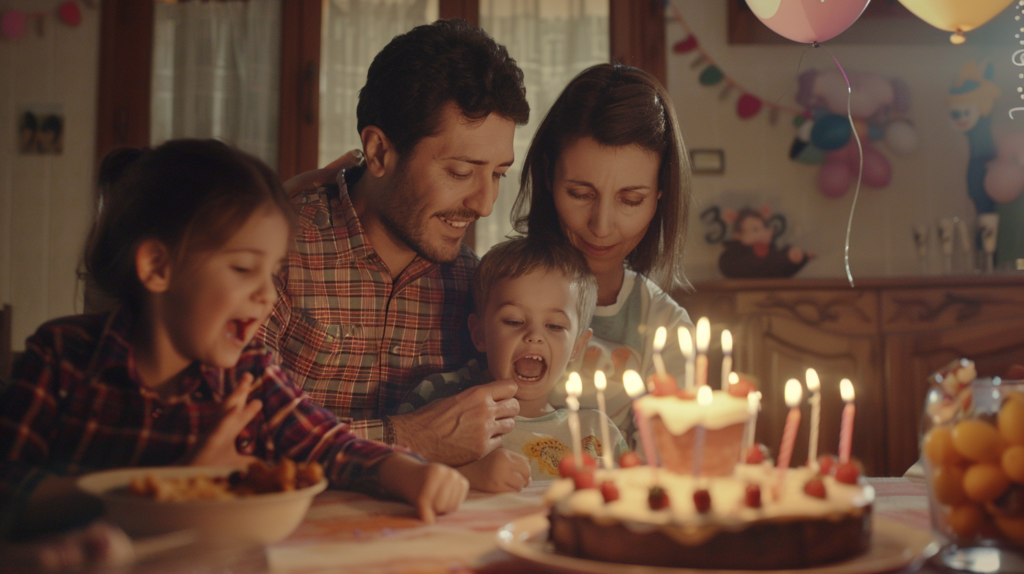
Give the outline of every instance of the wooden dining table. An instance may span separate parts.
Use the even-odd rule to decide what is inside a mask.
[[[500,574],[524,572],[562,572],[508,554],[497,546],[496,532],[503,526],[518,519],[545,511],[542,495],[548,484],[534,484],[518,493],[491,495],[472,492],[458,512],[439,517],[436,523],[428,525],[417,519],[413,507],[403,503],[373,499],[359,494],[329,490],[316,497],[303,522],[291,536],[282,542],[262,548],[238,549],[217,554],[191,554],[185,550],[153,562],[138,564],[130,571],[141,574],[187,572],[191,574],[267,572],[287,574],[353,573],[370,574]],[[928,532],[930,523],[924,482],[903,478],[875,478],[867,480],[876,490],[875,516],[923,532]],[[903,571],[938,572],[926,564],[917,563]]]

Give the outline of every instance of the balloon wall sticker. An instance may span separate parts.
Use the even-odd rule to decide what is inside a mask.
[[[48,12],[26,12],[18,10],[11,10],[0,14],[0,36],[12,40],[20,39],[25,33],[29,22],[33,22],[38,36],[44,36],[44,23],[48,17],[52,15],[65,25],[72,27],[76,27],[81,24],[82,16],[81,10],[76,2],[72,0],[66,0],[55,5],[54,9]],[[81,0],[88,8],[95,9],[94,0]]]
[[[798,247],[787,245],[778,247],[777,240],[787,229],[786,218],[780,214],[773,214],[768,204],[756,209],[747,207],[737,210],[713,206],[701,213],[701,219],[709,229],[704,238],[710,244],[721,243],[724,249],[719,259],[719,269],[726,278],[781,278],[794,276],[814,255]]]
[[[915,15],[927,23],[941,30],[953,32],[949,40],[954,44],[962,44],[966,41],[965,32],[969,32],[983,25],[993,18],[1013,2],[1013,0],[899,0],[903,5]]]
[[[903,81],[871,73],[848,73],[852,93],[847,92],[846,79],[837,71],[812,71],[804,72],[798,79],[797,103],[806,108],[808,119],[800,125],[790,151],[790,158],[810,165],[821,165],[818,180],[819,190],[828,197],[840,197],[845,195],[856,179],[860,163],[860,155],[854,137],[855,129],[863,147],[863,182],[867,187],[884,188],[890,184],[892,169],[887,157],[876,147],[879,143],[898,155],[909,154],[916,150],[918,143],[917,131],[906,117],[910,109],[909,90]],[[848,99],[852,126],[847,116]]]

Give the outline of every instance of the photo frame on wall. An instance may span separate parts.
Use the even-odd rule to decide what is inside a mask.
[[[718,149],[693,149],[689,151],[692,173],[696,175],[720,175],[725,173],[725,161],[724,150]]]

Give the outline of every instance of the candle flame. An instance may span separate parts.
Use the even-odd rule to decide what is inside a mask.
[[[721,338],[723,351],[726,354],[731,354],[733,349],[733,339],[731,333],[728,329],[723,330]]]
[[[739,380],[739,375],[735,372],[731,372],[728,376],[728,382],[732,385],[738,384]]]
[[[791,379],[786,383],[784,392],[785,396],[785,402],[788,408],[794,408],[799,405],[802,397],[802,386],[797,379]]]
[[[848,403],[853,401],[855,397],[855,391],[852,382],[848,379],[843,378],[840,384],[840,388],[841,396],[843,401]]]
[[[713,396],[711,388],[707,385],[702,385],[698,391],[697,396],[697,401],[700,406],[705,407],[709,406],[712,402]]]
[[[687,358],[691,357],[694,353],[693,339],[688,327],[682,326],[678,328],[677,332],[681,353]]]
[[[653,346],[653,352],[659,353],[663,350],[667,340],[667,329],[663,326],[657,328],[654,339]]]
[[[698,322],[696,329],[696,341],[697,351],[700,353],[706,353],[710,342],[710,321],[705,317],[701,317]]]
[[[594,383],[597,390],[602,391],[606,390],[607,382],[605,374],[602,370],[599,369],[595,371],[594,378]]]
[[[567,395],[578,398],[582,393],[582,383],[579,373],[575,372],[571,372],[565,386]]]
[[[748,414],[752,415],[756,414],[759,410],[760,406],[760,392],[751,392],[747,394],[748,404]]]
[[[808,368],[806,372],[806,385],[809,391],[813,393],[820,391],[820,380],[816,370],[812,368]]]
[[[635,399],[642,395],[645,391],[645,386],[642,378],[638,372],[634,370],[627,370],[623,375],[623,383],[626,391],[630,398]]]

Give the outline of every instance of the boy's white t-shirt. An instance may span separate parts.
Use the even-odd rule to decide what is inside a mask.
[[[530,464],[532,481],[545,481],[559,478],[559,465],[563,457],[573,455],[572,441],[569,423],[570,410],[566,409],[558,409],[546,415],[537,418],[515,417],[515,429],[502,437],[502,446],[511,451],[525,456]],[[602,417],[607,421],[613,457],[615,461],[627,448],[621,433],[611,420],[603,416],[598,410],[584,409],[579,411],[582,450],[599,462],[605,449],[602,440],[601,421]]]

